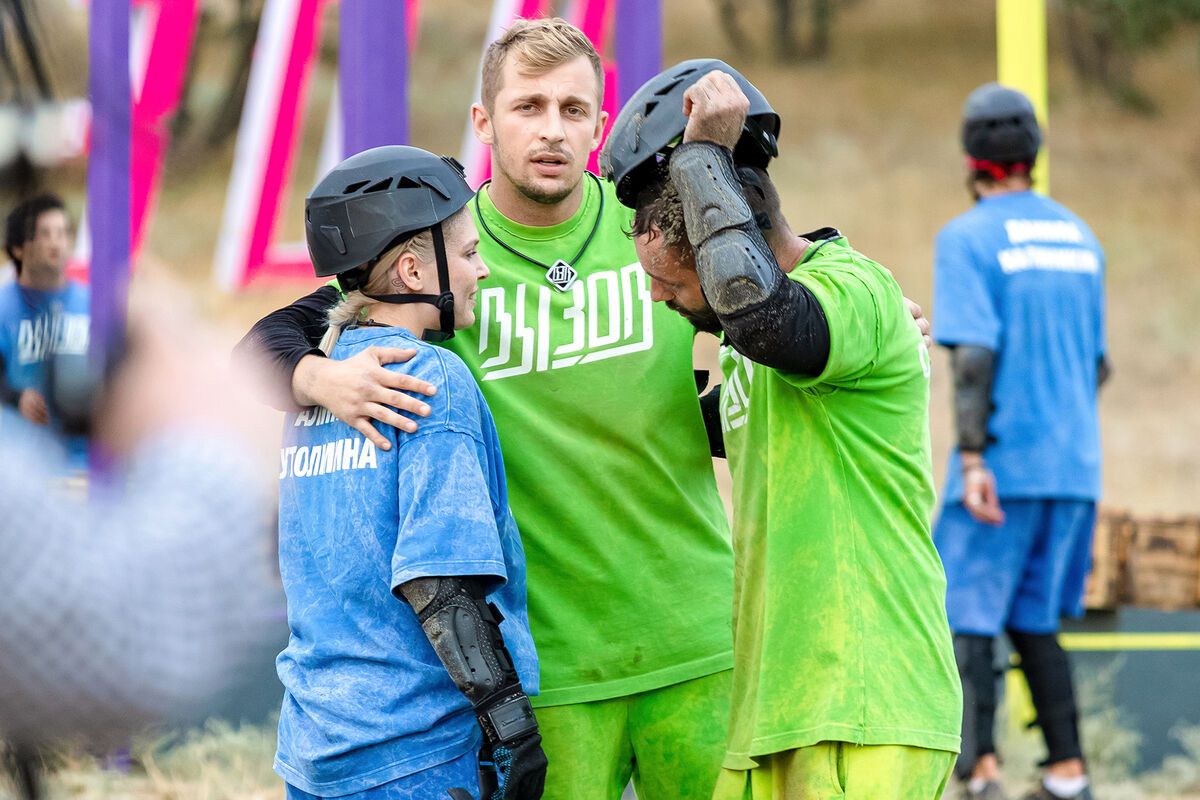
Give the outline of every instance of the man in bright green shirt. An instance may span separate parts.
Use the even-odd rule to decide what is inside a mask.
[[[944,608],[945,578],[929,532],[934,499],[928,427],[929,355],[890,272],[850,248],[835,229],[795,236],[780,212],[778,196],[766,172],[779,122],[756,88],[721,62],[686,62],[652,80],[630,100],[613,127],[602,161],[623,200],[636,208],[633,233],[654,296],[702,329],[723,333],[721,422],[734,483],[734,679],[729,739],[715,798],[845,797],[878,800],[941,797],[959,747],[961,692]]]
[[[478,325],[461,332],[448,344],[469,363],[495,412],[506,459],[514,512],[522,529],[530,570],[530,597],[545,688],[535,702],[540,706],[569,704],[627,695],[727,669],[730,665],[728,611],[732,581],[728,544],[720,534],[725,525],[697,401],[692,366],[693,329],[666,309],[651,303],[648,283],[626,235],[630,214],[613,197],[611,187],[588,173],[579,210],[562,224],[534,227],[513,222],[496,209],[485,185],[472,204],[481,234],[480,250],[492,273],[477,296]],[[558,254],[582,251],[572,265],[580,274],[568,291],[557,291],[524,256],[552,264]],[[660,641],[644,627],[648,616],[669,613],[670,641]],[[521,256],[508,252],[500,242],[519,248]]]

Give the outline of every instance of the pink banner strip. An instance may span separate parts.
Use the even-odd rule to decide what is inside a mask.
[[[411,58],[419,40],[419,30],[421,14],[421,0],[406,0],[406,15],[405,24],[406,26],[409,54]]]
[[[306,105],[304,98],[315,53],[320,7],[324,0],[300,0],[292,36],[292,47],[277,106],[276,123],[258,204],[258,211],[247,255],[247,267],[242,283],[249,282],[266,261],[267,249],[273,235],[281,204],[292,170],[300,129],[299,121]]]
[[[578,0],[575,10],[574,24],[582,30],[602,57],[606,50],[606,45],[611,32],[615,0]],[[609,118],[604,132],[606,136],[610,126],[618,111],[616,86],[617,80],[616,67],[605,58],[604,63],[605,86],[602,101],[602,109],[608,112]],[[595,173],[599,173],[598,150],[589,155],[588,169]]]
[[[197,0],[142,0],[140,4],[152,7],[156,13],[156,22],[140,96],[134,101],[132,117],[131,202],[131,239],[135,253],[140,247],[160,182],[164,157],[169,141],[169,123],[179,104],[190,54],[197,15]]]

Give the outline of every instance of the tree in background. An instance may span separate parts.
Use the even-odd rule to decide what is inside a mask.
[[[0,74],[5,76],[3,92],[0,96],[0,103],[27,110],[37,103],[54,98],[49,75],[39,41],[39,25],[35,7],[26,0],[0,0]],[[14,145],[12,151],[0,154],[0,181],[9,186],[18,197],[30,194],[41,184],[43,170],[34,164],[23,150]]]
[[[220,6],[219,12],[216,3],[202,2],[201,9],[179,109],[172,123],[172,138],[179,140],[191,133],[196,118],[208,118],[202,136],[204,149],[218,149],[236,133],[239,126],[252,65],[252,59],[265,0],[237,0]],[[228,47],[228,55],[222,59],[225,64],[225,74],[216,95],[219,99],[208,108],[199,108],[201,101],[196,97],[195,82],[200,54],[205,48],[215,46]]]
[[[1200,22],[1200,0],[1060,0],[1069,57],[1075,73],[1083,83],[1099,87],[1121,105],[1144,114],[1155,111],[1153,101],[1136,84],[1132,69],[1138,54],[1160,47],[1181,27]]]
[[[860,0],[769,0],[772,25],[767,26],[772,33],[775,61],[822,60],[828,55],[834,21],[838,10]],[[728,38],[740,57],[747,58],[754,52],[755,46],[751,38],[746,35],[738,19],[738,14],[747,4],[742,0],[716,0],[719,19]],[[805,30],[798,30],[798,22]]]

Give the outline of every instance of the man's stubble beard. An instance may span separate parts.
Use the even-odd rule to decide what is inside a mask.
[[[679,314],[695,328],[699,331],[714,334],[719,334],[724,330],[718,317],[710,308],[701,312],[693,311],[668,303],[668,307]]]
[[[560,204],[570,196],[582,182],[583,176],[581,172],[578,177],[570,186],[560,191],[550,193],[538,190],[535,186],[518,180],[504,168],[505,152],[498,142],[493,141],[492,147],[496,154],[496,163],[500,166],[500,170],[506,180],[519,195],[540,205],[551,207]]]

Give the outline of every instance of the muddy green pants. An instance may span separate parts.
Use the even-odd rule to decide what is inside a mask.
[[[760,765],[747,771],[721,770],[712,800],[936,800],[941,797],[951,773],[957,755],[952,752],[896,745],[860,746],[838,742],[823,742],[816,745],[752,758]]]
[[[543,800],[618,800],[632,778],[639,800],[710,800],[724,753],[729,713],[731,671],[726,671],[634,695],[598,701],[536,708],[536,714],[549,764]]]

